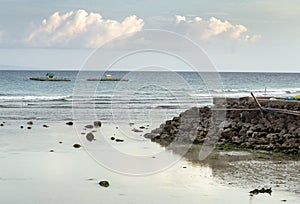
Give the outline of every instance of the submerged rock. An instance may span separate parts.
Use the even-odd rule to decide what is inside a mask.
[[[80,148],[82,146],[79,144],[74,144],[73,147],[76,148]]]
[[[92,125],[86,125],[83,127],[90,129],[94,128],[94,126]]]
[[[90,142],[94,141],[95,139],[95,135],[94,137],[93,133],[89,133],[86,135],[86,139]]]
[[[99,185],[106,188],[110,186],[108,185],[110,185],[108,181],[101,181],[100,180]]]
[[[47,125],[43,125],[43,127],[48,128],[50,126]]]
[[[124,142],[124,140],[122,139],[115,139],[116,142]]]
[[[102,124],[101,121],[94,121],[94,126],[97,127],[101,127]]]
[[[28,121],[27,124],[29,125],[33,125],[33,121]]]
[[[267,193],[271,195],[272,191],[272,189],[270,188],[264,188],[264,187],[260,189],[255,189],[249,192],[251,196],[260,194],[261,193]]]
[[[73,124],[73,122],[67,122],[66,125],[68,125],[72,126]]]
[[[134,128],[131,130],[134,132],[142,132],[144,131]]]

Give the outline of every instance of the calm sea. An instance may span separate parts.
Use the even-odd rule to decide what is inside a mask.
[[[49,121],[63,121],[70,120],[79,115],[83,117],[82,119],[92,117],[108,122],[124,122],[150,120],[150,118],[156,120],[163,120],[174,117],[187,108],[195,106],[212,105],[212,96],[224,94],[229,97],[249,96],[251,90],[258,96],[265,95],[265,86],[267,96],[278,96],[285,97],[300,94],[300,74],[266,73],[219,73],[222,79],[215,79],[214,83],[220,84],[223,88],[214,89],[206,84],[202,74],[189,72],[108,72],[115,77],[123,77],[130,81],[112,82],[86,81],[89,78],[100,78],[102,74],[97,72],[88,72],[80,73],[80,78],[77,71],[54,71],[56,77],[62,77],[71,79],[71,82],[47,82],[33,81],[28,78],[46,75],[47,71],[0,71],[0,121],[11,120],[29,120],[29,119]]]

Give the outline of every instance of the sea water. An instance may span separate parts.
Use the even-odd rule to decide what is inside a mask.
[[[250,96],[250,91],[254,92],[258,96],[263,96],[286,97],[300,94],[300,74],[288,73],[218,73],[221,79],[214,79],[214,83],[218,83],[222,89],[212,89],[215,87],[209,87],[204,79],[205,75],[201,73],[185,72],[121,72],[113,71],[109,72],[113,77],[120,78],[125,78],[129,81],[104,82],[106,81],[86,81],[90,78],[101,78],[105,74],[101,72],[85,72],[78,77],[79,72],[75,71],[54,71],[56,77],[69,78],[71,82],[63,82],[33,81],[28,78],[33,77],[45,76],[47,71],[0,71],[0,120],[23,120],[29,119],[51,121],[58,121],[71,120],[78,113],[83,113],[88,109],[93,109],[93,117],[103,121],[111,122],[115,122],[117,116],[117,122],[130,122],[130,121],[155,119],[161,122],[176,116],[185,109],[196,106],[212,105],[212,97],[217,96],[235,97]],[[92,116],[86,115],[87,118]]]

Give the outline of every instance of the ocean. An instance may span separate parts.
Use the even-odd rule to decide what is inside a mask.
[[[203,79],[206,74],[189,72],[130,72],[112,71],[108,73],[115,77],[123,77],[130,81],[109,82],[89,81],[85,79],[92,78],[100,78],[103,73],[99,72],[54,71],[56,77],[62,77],[71,79],[71,82],[49,82],[33,81],[28,78],[33,77],[45,76],[48,71],[0,71],[0,120],[28,120],[51,121],[62,121],[71,120],[75,117],[86,120],[92,117],[108,123],[116,123],[140,122],[152,120],[158,123],[176,116],[184,110],[190,107],[197,106],[212,105],[212,97],[217,96],[235,97],[250,96],[250,91],[254,92],[258,96],[266,96],[286,97],[300,94],[300,74],[290,73],[219,73],[221,78],[214,81],[224,88],[220,89],[209,88]]]

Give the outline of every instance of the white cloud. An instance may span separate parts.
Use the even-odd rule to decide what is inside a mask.
[[[220,40],[234,40],[244,42],[252,42],[257,40],[261,37],[258,35],[250,35],[247,28],[243,25],[237,25],[233,24],[226,20],[223,21],[212,16],[209,20],[204,20],[200,17],[196,17],[188,21],[185,16],[175,16],[172,27],[175,31],[197,40],[207,41]]]
[[[105,19],[98,13],[88,13],[84,10],[81,9],[76,12],[68,12],[64,14],[60,14],[56,12],[47,19],[42,20],[42,22],[40,26],[36,28],[26,37],[25,42],[28,46],[39,47],[77,47],[94,48],[99,46],[105,42],[112,39],[127,33],[135,32],[139,31],[143,28],[144,24],[143,20],[134,15],[126,17],[122,22],[109,19]]]

